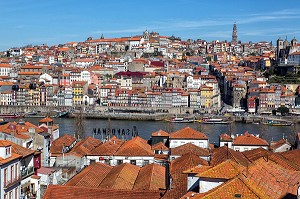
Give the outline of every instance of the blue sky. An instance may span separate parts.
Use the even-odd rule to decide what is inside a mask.
[[[50,45],[59,44],[74,41],[84,41],[88,37],[99,38],[103,32],[105,38],[130,36],[141,34],[144,30],[155,31],[163,35],[171,36],[172,35],[178,36],[185,40],[189,38],[193,39],[218,40],[231,40],[232,27],[234,22],[237,22],[238,34],[238,39],[244,42],[272,41],[275,42],[278,37],[284,38],[287,36],[289,41],[295,36],[300,42],[300,1],[296,0],[286,0],[288,2],[264,0],[241,1],[233,0],[216,0],[212,1],[190,0],[108,0],[87,0],[83,1],[75,0],[0,0],[0,50],[6,50],[7,48],[27,45],[31,44],[35,45],[44,43]]]

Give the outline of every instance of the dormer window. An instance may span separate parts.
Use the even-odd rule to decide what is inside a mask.
[[[11,147],[10,146],[6,148],[6,156],[10,156],[11,154]]]

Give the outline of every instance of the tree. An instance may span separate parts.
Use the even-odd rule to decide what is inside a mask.
[[[277,108],[277,112],[280,112],[282,116],[283,115],[287,115],[285,114],[289,113],[289,108],[285,107],[286,106],[282,106]]]

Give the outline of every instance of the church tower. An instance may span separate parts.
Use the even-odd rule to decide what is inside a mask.
[[[234,23],[233,28],[232,37],[232,41],[231,42],[236,44],[237,42],[237,37],[238,39],[237,32],[237,28],[236,23]]]

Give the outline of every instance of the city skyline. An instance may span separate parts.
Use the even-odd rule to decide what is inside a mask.
[[[116,0],[107,2],[89,1],[85,4],[68,0],[58,1],[57,0],[40,2],[33,0],[22,1],[18,0],[14,1],[0,1],[1,11],[0,51],[13,47],[18,47],[31,44],[35,45],[39,45],[43,44],[52,45],[75,41],[84,41],[90,36],[94,38],[99,38],[103,34],[105,38],[133,36],[142,34],[145,30],[158,32],[161,35],[169,36],[174,35],[180,37],[184,40],[188,39],[221,40],[231,41],[232,29],[235,21],[237,25],[238,39],[244,42],[275,41],[278,37],[291,39],[300,36],[300,30],[299,21],[300,15],[299,2],[287,5],[277,5],[271,1],[253,1],[249,2],[223,1],[216,1],[213,3],[191,0],[159,1],[155,0],[150,2],[133,0],[128,2]]]

